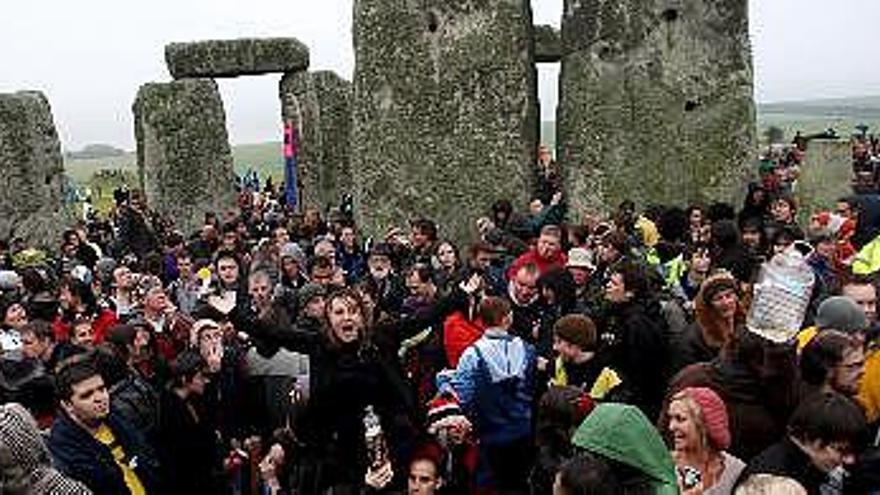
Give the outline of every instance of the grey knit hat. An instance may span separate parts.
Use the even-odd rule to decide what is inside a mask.
[[[305,254],[301,247],[297,244],[292,242],[288,242],[281,247],[279,254],[281,258],[290,258],[297,262],[299,265],[304,266],[305,264]]]
[[[322,285],[314,283],[307,283],[297,291],[297,305],[302,308],[310,301],[315,298],[321,296],[326,296],[326,289]]]
[[[65,477],[52,467],[50,454],[41,436],[34,419],[23,406],[13,403],[0,405],[0,466],[5,480],[9,475],[15,478],[15,482],[29,488],[27,493],[35,495],[88,495],[92,493],[89,489],[80,483]]]
[[[103,257],[96,262],[95,269],[94,271],[96,276],[103,281],[107,281],[111,279],[114,271],[117,267],[117,262],[113,258],[107,257]]]
[[[858,304],[850,298],[845,296],[834,296],[826,299],[819,306],[815,320],[816,326],[820,329],[833,329],[848,333],[867,330],[868,326],[868,322],[864,312]]]
[[[42,440],[35,421],[28,411],[21,405],[12,403],[0,405],[0,447],[8,449],[15,461],[28,473],[39,467],[51,464],[49,452]]]

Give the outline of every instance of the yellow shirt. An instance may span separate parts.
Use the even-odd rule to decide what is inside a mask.
[[[589,391],[590,398],[597,400],[602,400],[616,387],[622,383],[622,381],[617,373],[612,368],[604,367]],[[564,363],[561,357],[557,356],[554,365],[554,375],[550,382],[551,386],[563,387],[568,385],[568,377],[564,367]]]
[[[95,439],[109,448],[116,462],[123,474],[125,483],[128,488],[131,495],[146,495],[146,491],[142,483],[133,468],[125,460],[126,456],[122,446],[116,440],[112,431],[106,424],[102,424],[94,435]]]
[[[798,356],[803,350],[805,346],[818,334],[818,329],[815,325],[802,330],[796,335],[797,345],[797,350]]]
[[[866,357],[863,377],[859,385],[858,399],[864,409],[869,422],[874,422],[880,419],[880,349],[873,349],[868,352]]]
[[[863,409],[869,422],[874,422],[880,419],[880,349],[873,349],[867,352],[865,361],[864,374],[859,384],[859,390],[857,398]],[[818,329],[814,326],[803,330],[797,335],[798,344],[797,348],[799,355],[803,348],[818,334]]]

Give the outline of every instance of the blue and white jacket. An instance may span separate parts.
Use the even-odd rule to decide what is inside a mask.
[[[485,444],[502,444],[514,441],[530,435],[536,361],[536,354],[533,346],[501,329],[493,328],[485,331],[481,338],[464,351],[454,372],[438,375],[438,385],[441,391],[452,389],[475,426],[480,441]]]

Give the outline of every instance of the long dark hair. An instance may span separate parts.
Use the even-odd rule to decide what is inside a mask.
[[[574,280],[571,274],[566,270],[562,268],[553,268],[542,275],[538,281],[539,288],[549,288],[553,293],[555,298],[554,305],[558,306],[564,314],[572,311],[576,302],[576,293]]]

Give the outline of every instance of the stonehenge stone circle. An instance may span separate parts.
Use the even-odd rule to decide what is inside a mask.
[[[134,106],[138,169],[142,187],[150,207],[174,219],[178,228],[189,233],[201,227],[205,212],[223,212],[234,203],[234,175],[232,157],[226,129],[224,108],[216,82],[210,79],[186,79],[167,83],[147,83],[140,88]]]
[[[356,211],[359,223],[367,231],[382,234],[394,222],[421,216],[433,219],[445,229],[439,235],[461,241],[474,231],[474,216],[486,211],[495,199],[508,198],[520,205],[525,204],[533,187],[533,170],[538,132],[536,75],[531,10],[528,0],[427,0],[420,2],[393,0],[358,0],[354,10],[354,38],[356,65],[354,80],[352,167]]]
[[[295,38],[276,38],[256,39],[247,38],[228,40],[212,40],[192,42],[170,43],[165,48],[165,56],[167,65],[173,79],[211,77],[235,77],[239,76],[294,72],[306,70],[309,65],[309,49]]]
[[[331,71],[288,73],[282,79],[279,86],[283,120],[294,122],[298,133],[298,165],[304,206],[324,207],[329,204],[338,204],[342,193],[350,191],[352,186],[351,155],[351,112],[352,84]]]
[[[70,216],[63,203],[64,191],[64,171],[60,144],[49,103],[43,93],[34,91],[0,94],[0,187],[4,193],[0,197],[0,238],[11,239],[18,237],[35,246],[53,249],[62,229],[69,225]]]
[[[815,139],[808,142],[795,193],[799,212],[806,215],[820,208],[834,208],[838,199],[852,195],[852,145],[848,139],[831,140],[827,139]],[[809,218],[802,218],[803,222],[808,222]]]
[[[308,73],[309,49],[293,38],[218,40],[168,44],[165,58],[175,83],[144,85],[135,104],[139,163],[148,199],[190,223],[210,205],[219,210],[232,187],[232,172],[222,104],[214,82],[210,78],[281,73],[282,118],[297,126],[301,185],[305,205],[322,207],[337,203],[342,192],[353,192],[358,223],[369,234],[380,235],[402,219],[431,218],[445,229],[440,235],[457,241],[471,237],[475,218],[501,197],[524,206],[535,191],[535,156],[539,135],[536,63],[561,63],[557,117],[557,157],[565,178],[568,203],[578,212],[609,210],[623,199],[632,199],[642,206],[735,198],[750,172],[756,138],[752,63],[748,29],[748,0],[564,0],[561,29],[533,25],[530,0],[360,0],[354,3],[353,36],[356,64],[351,84],[329,72]],[[206,179],[181,195],[183,179],[194,175]],[[196,207],[174,206],[178,197],[195,198]]]
[[[579,209],[597,210],[613,208],[626,197],[640,204],[684,204],[690,201],[731,199],[741,191],[755,152],[755,114],[747,0],[566,0],[564,5],[559,105],[557,112],[557,156],[564,170],[569,197]]]

